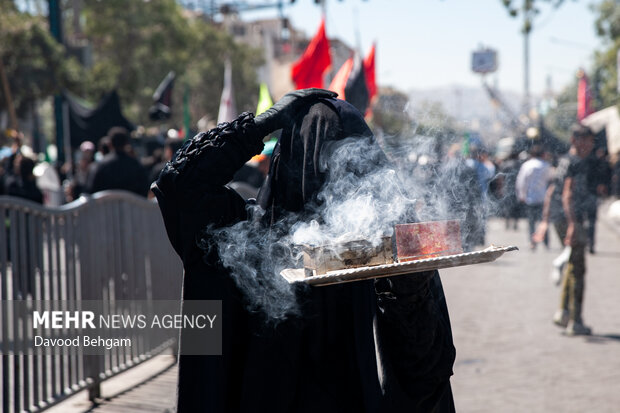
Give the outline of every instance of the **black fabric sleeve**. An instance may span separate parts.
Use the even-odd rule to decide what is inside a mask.
[[[201,231],[208,225],[222,226],[231,224],[245,218],[245,201],[235,192],[224,185],[232,179],[235,172],[254,155],[261,152],[263,145],[262,139],[255,127],[252,114],[244,113],[230,123],[221,123],[215,128],[205,133],[201,133],[185,143],[173,160],[167,163],[156,181],[151,188],[156,196],[163,216],[168,236],[177,253],[184,259],[189,247],[195,246]]]

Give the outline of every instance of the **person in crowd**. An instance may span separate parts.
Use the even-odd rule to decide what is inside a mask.
[[[42,192],[38,187],[33,172],[35,165],[35,161],[31,158],[24,155],[21,151],[16,151],[13,160],[13,174],[7,177],[5,184],[5,195],[22,198],[39,204],[43,204],[44,197]],[[34,271],[35,263],[31,260],[26,260],[24,264],[25,273],[19,272],[20,276],[15,278],[16,285],[14,287],[17,296],[21,299],[25,299],[27,294],[31,294],[34,287]],[[31,231],[32,224],[28,221],[14,220],[16,221],[7,221],[6,236],[9,241],[11,238],[11,234],[24,234],[25,238],[22,246],[26,248],[24,253],[27,258],[31,256]],[[6,242],[7,254],[7,258],[12,256],[12,251],[11,242]]]
[[[392,411],[451,412],[455,410],[449,381],[455,356],[446,304],[439,276],[436,271],[319,287],[287,286],[299,307],[273,322],[264,308],[250,305],[256,299],[265,306],[274,305],[282,298],[275,290],[282,278],[268,270],[272,259],[281,252],[280,235],[299,222],[321,219],[315,212],[327,200],[319,196],[323,188],[334,183],[327,179],[336,167],[322,161],[339,148],[350,148],[349,159],[342,167],[361,179],[386,162],[361,114],[347,102],[335,99],[333,92],[308,89],[289,93],[270,109],[254,118],[249,112],[189,140],[165,168],[152,188],[157,197],[170,241],[184,263],[183,301],[212,299],[223,300],[223,354],[219,356],[195,356],[182,354],[188,343],[187,336],[181,335],[177,408],[180,413],[201,411],[218,412],[240,411],[255,412],[388,412]],[[271,160],[270,171],[255,202],[247,202],[226,185],[243,164],[263,149],[263,137],[279,128],[282,132]],[[266,237],[274,242],[267,243],[245,237],[217,248],[217,234],[230,233],[232,237],[243,224],[250,226],[252,235]],[[228,260],[223,254],[232,250],[257,253],[242,268],[250,272],[237,278],[232,268],[241,263]],[[356,149],[364,145],[373,146],[375,157],[359,166]]]
[[[17,131],[12,129],[9,129],[4,132],[10,144],[10,153],[0,158],[0,195],[5,194],[6,186],[6,180],[18,173],[14,169],[15,157],[21,152],[22,140],[23,135]]]
[[[234,174],[233,181],[236,182],[244,182],[256,188],[257,190],[261,187],[268,172],[270,159],[267,155],[259,154],[253,157],[238,171]]]
[[[141,196],[146,197],[148,192],[149,186],[148,180],[146,172],[140,163],[133,157],[128,154],[129,136],[127,130],[121,127],[114,127],[109,130],[108,136],[110,140],[111,150],[101,161],[93,164],[89,172],[85,192],[92,194],[99,191],[117,189],[129,191]]]
[[[586,227],[587,231],[589,252],[594,255],[595,249],[595,234],[598,206],[599,199],[608,195],[611,178],[611,169],[606,158],[606,152],[604,148],[597,148],[587,157],[588,173],[588,182],[587,215],[587,223]]]
[[[92,164],[95,162],[95,146],[93,142],[89,141],[85,141],[80,144],[78,157],[77,161],[77,165],[73,174],[73,178],[67,187],[66,186],[65,195],[68,203],[79,198],[87,184],[88,174]]]
[[[183,143],[183,139],[176,137],[168,137],[165,142],[164,145],[163,159],[162,162],[156,164],[150,169],[149,182],[151,183],[155,182],[168,161],[172,160],[174,155],[181,147]],[[149,192],[149,198],[155,197],[150,190]]]
[[[13,159],[13,169],[14,174],[6,178],[5,183],[5,194],[8,195],[23,198],[41,204],[43,203],[43,195],[41,191],[37,186],[35,177],[33,173],[35,165],[35,160],[25,156],[20,152],[17,151]]]
[[[612,157],[611,162],[612,168],[611,166],[610,191],[610,195],[620,199],[620,154],[617,154]]]
[[[544,149],[541,144],[533,144],[529,149],[530,158],[522,164],[516,177],[515,186],[517,197],[524,207],[528,223],[529,230],[527,239],[530,245],[531,250],[535,250],[537,244],[532,241],[532,236],[536,229],[537,224],[541,221],[543,205],[548,184],[550,179],[551,165],[543,159]],[[548,247],[548,236],[545,236],[544,242]]]
[[[475,246],[482,243],[481,236],[481,228],[484,224],[483,197],[476,172],[473,168],[467,165],[466,161],[461,154],[461,148],[459,144],[452,144],[448,150],[444,159],[438,164],[431,191],[433,192],[431,199],[435,198],[439,201],[439,205],[435,206],[430,217],[438,217],[442,219],[456,219],[460,220],[462,244],[464,251],[472,251]]]
[[[564,245],[571,247],[568,264],[563,278],[559,310],[554,314],[553,321],[556,325],[565,328],[566,333],[570,335],[591,335],[591,329],[584,324],[582,314],[586,270],[585,253],[587,238],[584,223],[587,213],[587,200],[588,192],[587,171],[588,167],[586,159],[592,150],[594,143],[594,135],[590,129],[580,124],[575,124],[571,130],[571,146],[568,154],[561,158],[556,169],[556,175],[548,189],[543,210],[543,218],[532,238],[534,242],[542,242],[550,221],[553,222],[559,237],[564,241]]]
[[[518,227],[518,221],[522,215],[522,210],[521,205],[517,198],[516,191],[516,178],[521,166],[519,158],[519,152],[513,149],[508,157],[502,161],[499,167],[499,176],[500,182],[499,195],[501,212],[505,220],[505,229],[511,228],[517,231]]]
[[[244,199],[255,198],[267,175],[268,174],[270,159],[267,155],[261,153],[254,156],[239,169],[235,174],[229,186],[236,190]]]
[[[109,154],[112,146],[109,136],[103,136],[99,141],[97,145],[97,151],[95,154],[95,161],[100,162],[105,156]]]
[[[475,145],[471,144],[469,149],[471,154],[466,160],[466,165],[475,173],[477,188],[476,192],[480,194],[480,203],[476,206],[475,219],[474,224],[470,225],[471,229],[468,242],[470,248],[479,245],[485,245],[486,241],[486,223],[488,214],[489,202],[489,185],[494,175],[495,169],[494,165],[488,160],[488,152],[479,144]]]

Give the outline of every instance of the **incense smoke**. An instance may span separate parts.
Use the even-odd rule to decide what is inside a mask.
[[[375,246],[380,245],[382,236],[392,236],[394,224],[407,222],[452,219],[461,220],[461,231],[464,239],[474,230],[487,212],[482,206],[482,200],[474,199],[475,171],[454,153],[441,156],[433,152],[436,143],[429,139],[418,139],[415,144],[402,148],[396,162],[388,162],[383,152],[373,139],[348,139],[325,143],[320,156],[320,168],[326,175],[326,181],[317,197],[317,202],[308,206],[303,215],[290,213],[269,229],[258,223],[264,211],[257,205],[248,205],[250,219],[225,228],[206,228],[202,245],[205,250],[216,248],[223,266],[229,269],[236,284],[245,296],[249,310],[264,313],[268,320],[277,321],[299,312],[298,296],[302,287],[292,287],[279,273],[286,268],[302,268],[300,245],[332,246],[337,254],[338,245],[350,241],[363,239]],[[415,168],[410,167],[415,156]]]

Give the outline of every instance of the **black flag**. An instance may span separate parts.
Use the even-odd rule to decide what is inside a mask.
[[[107,134],[110,128],[117,126],[123,127],[131,131],[136,127],[124,117],[121,109],[119,96],[115,90],[103,95],[96,108],[90,108],[84,105],[80,99],[66,91],[62,94],[68,105],[70,143],[73,148],[77,148],[83,141],[88,140],[97,143],[99,139]]]
[[[338,93],[340,98],[345,100],[350,103],[355,107],[363,114],[364,114],[369,104],[369,93],[365,78],[365,74],[363,68],[363,64],[357,53],[344,63],[333,78],[331,83],[328,89]]]
[[[154,104],[149,110],[149,118],[154,121],[169,119],[171,115],[172,93],[175,77],[175,72],[171,70],[160,84],[153,95]]]
[[[350,103],[360,111],[360,113],[364,114],[369,104],[369,92],[367,87],[365,75],[363,67],[363,62],[359,56],[355,56],[352,68],[348,78],[344,89],[345,91],[346,101]]]

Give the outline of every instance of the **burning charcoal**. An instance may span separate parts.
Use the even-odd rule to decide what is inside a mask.
[[[397,256],[398,262],[404,262],[414,260],[463,253],[461,242],[460,226],[458,221],[451,221],[438,221],[407,224],[399,224],[395,226],[395,233]]]
[[[353,268],[393,263],[393,258],[391,237],[383,237],[380,245],[374,247],[368,240],[355,240],[336,245],[310,246],[303,246],[303,260],[307,276],[320,275],[335,270],[347,268]]]

